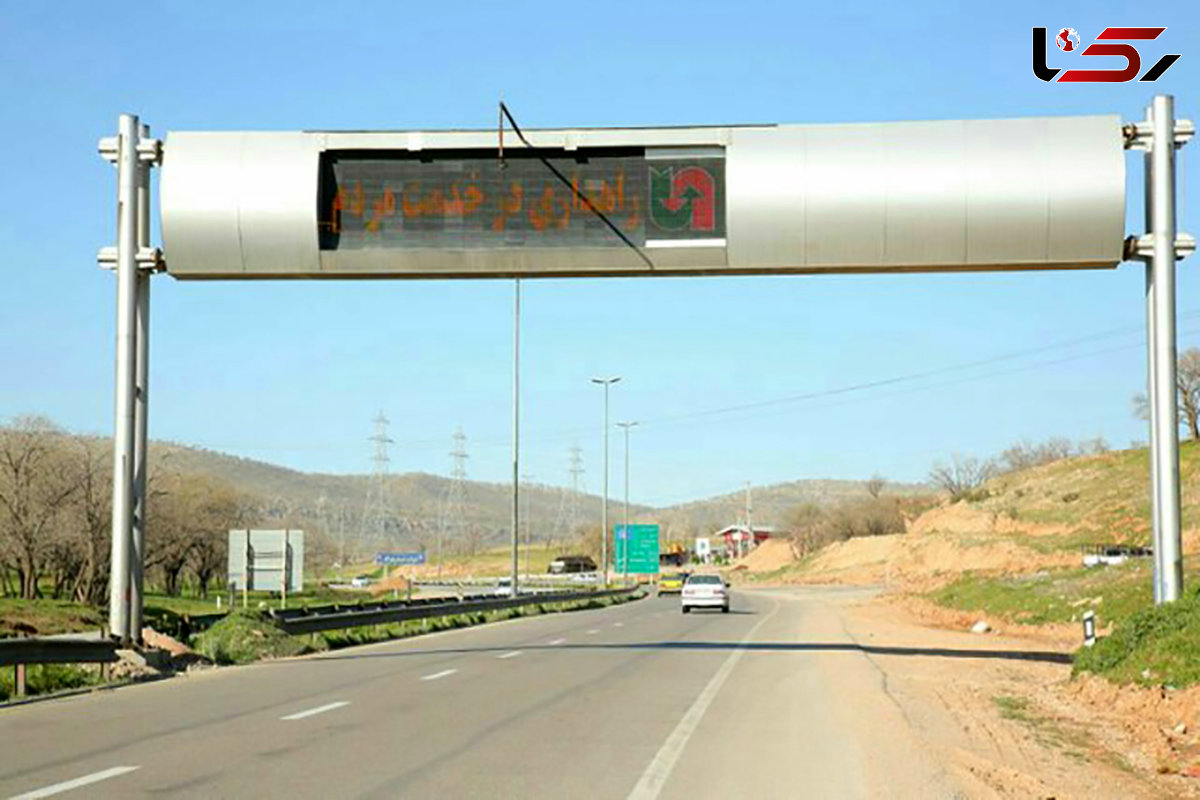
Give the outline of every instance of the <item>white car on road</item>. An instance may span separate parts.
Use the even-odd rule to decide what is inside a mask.
[[[713,574],[694,574],[689,576],[684,584],[681,595],[681,604],[682,612],[686,614],[693,608],[720,608],[723,613],[728,613],[730,608],[728,587],[720,576]]]

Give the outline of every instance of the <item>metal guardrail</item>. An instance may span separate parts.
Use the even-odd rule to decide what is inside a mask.
[[[10,638],[0,639],[0,666],[40,663],[110,663],[120,660],[116,652],[118,647],[117,643],[108,639],[52,638]]]
[[[433,598],[419,600],[372,603],[348,608],[341,606],[281,610],[273,609],[266,613],[288,634],[300,634],[461,614],[508,609],[522,606],[596,599],[634,593],[638,586],[611,590],[547,593],[483,599],[467,598],[460,600]]]
[[[11,666],[15,668],[15,696],[19,698],[26,696],[26,669],[29,664],[75,663],[93,663],[108,664],[119,660],[117,653],[118,645],[115,641],[96,635],[80,635],[76,634],[56,637],[26,638],[10,638],[0,639],[0,667]]]
[[[579,573],[551,573],[521,574],[520,581],[522,586],[539,585],[556,586],[599,583],[601,575],[597,572]],[[455,587],[493,587],[508,576],[492,577],[469,577],[421,578],[414,581],[416,586]]]

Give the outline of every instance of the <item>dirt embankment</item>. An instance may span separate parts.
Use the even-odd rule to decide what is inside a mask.
[[[766,540],[752,551],[745,557],[737,561],[733,566],[734,571],[745,571],[756,574],[773,572],[787,567],[797,562],[797,554],[790,541],[780,538]]]
[[[960,503],[932,509],[911,522],[905,534],[857,538],[829,545],[806,560],[801,560],[786,541],[769,541],[737,565],[752,573],[779,572],[775,578],[784,583],[878,585],[911,591],[924,590],[948,583],[967,571],[1019,574],[1078,563],[1078,553],[1038,546],[1037,538],[1064,535],[1064,526],[1026,524],[1018,528],[1017,523],[1004,517]],[[759,555],[769,544],[772,549]]]
[[[885,677],[891,693],[958,779],[972,789],[970,796],[1025,797],[1200,797],[1200,687],[1179,691],[1117,686],[1095,677],[1073,678],[1065,657],[1070,648],[1048,636],[1030,639],[1022,628],[1003,634],[971,635],[964,626],[950,631],[927,626],[928,619],[915,619],[911,608],[883,597],[847,610],[844,619],[847,633],[872,650],[872,659]]]

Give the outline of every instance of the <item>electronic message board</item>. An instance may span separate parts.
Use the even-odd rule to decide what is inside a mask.
[[[321,250],[410,249],[591,248],[628,247],[603,221],[602,213],[635,245],[724,239],[725,233],[724,159],[720,150],[698,155],[647,158],[644,148],[542,153],[570,183],[559,180],[540,159],[520,150],[499,161],[496,152],[448,151],[420,154],[391,151],[322,153],[318,218]]]

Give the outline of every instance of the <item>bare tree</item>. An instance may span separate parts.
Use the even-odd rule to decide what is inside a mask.
[[[200,596],[207,599],[210,582],[226,565],[228,539],[227,530],[240,528],[251,515],[253,500],[227,484],[216,481],[205,481],[198,503],[192,507],[192,521],[193,538],[187,564],[196,579]]]
[[[790,532],[793,544],[799,554],[806,555],[833,541],[825,524],[826,516],[822,508],[812,503],[804,503],[789,509],[784,516],[784,527]]]
[[[110,452],[107,447],[101,447],[82,439],[77,439],[73,446],[73,467],[79,489],[69,517],[73,534],[70,538],[78,555],[71,595],[75,601],[96,605],[102,602],[108,588],[108,569],[110,556],[112,475],[109,462]]]
[[[16,418],[10,427],[0,430],[0,560],[13,564],[18,579],[20,597],[31,600],[39,595],[39,580],[43,575],[55,525],[78,489],[78,484],[64,462],[64,433],[43,417],[25,416]]]
[[[886,479],[877,473],[871,476],[866,482],[865,487],[869,495],[873,498],[879,498],[883,491],[886,485]]]
[[[930,473],[930,482],[936,487],[949,493],[952,501],[957,501],[963,499],[975,491],[995,473],[995,466],[990,462],[956,453],[952,456],[949,464],[939,463],[935,464]]]
[[[1200,439],[1200,348],[1189,348],[1179,355],[1177,361],[1177,389],[1178,411],[1181,425],[1186,425],[1189,439]],[[1137,393],[1133,399],[1133,409],[1135,416],[1144,419],[1149,419],[1149,403],[1146,393]]]
[[[181,588],[180,578],[189,560],[195,541],[195,530],[193,520],[193,509],[196,504],[196,489],[194,481],[185,481],[181,475],[175,475],[174,486],[150,493],[147,512],[145,568],[147,572],[155,571],[161,579],[164,592],[170,596],[178,596]]]

